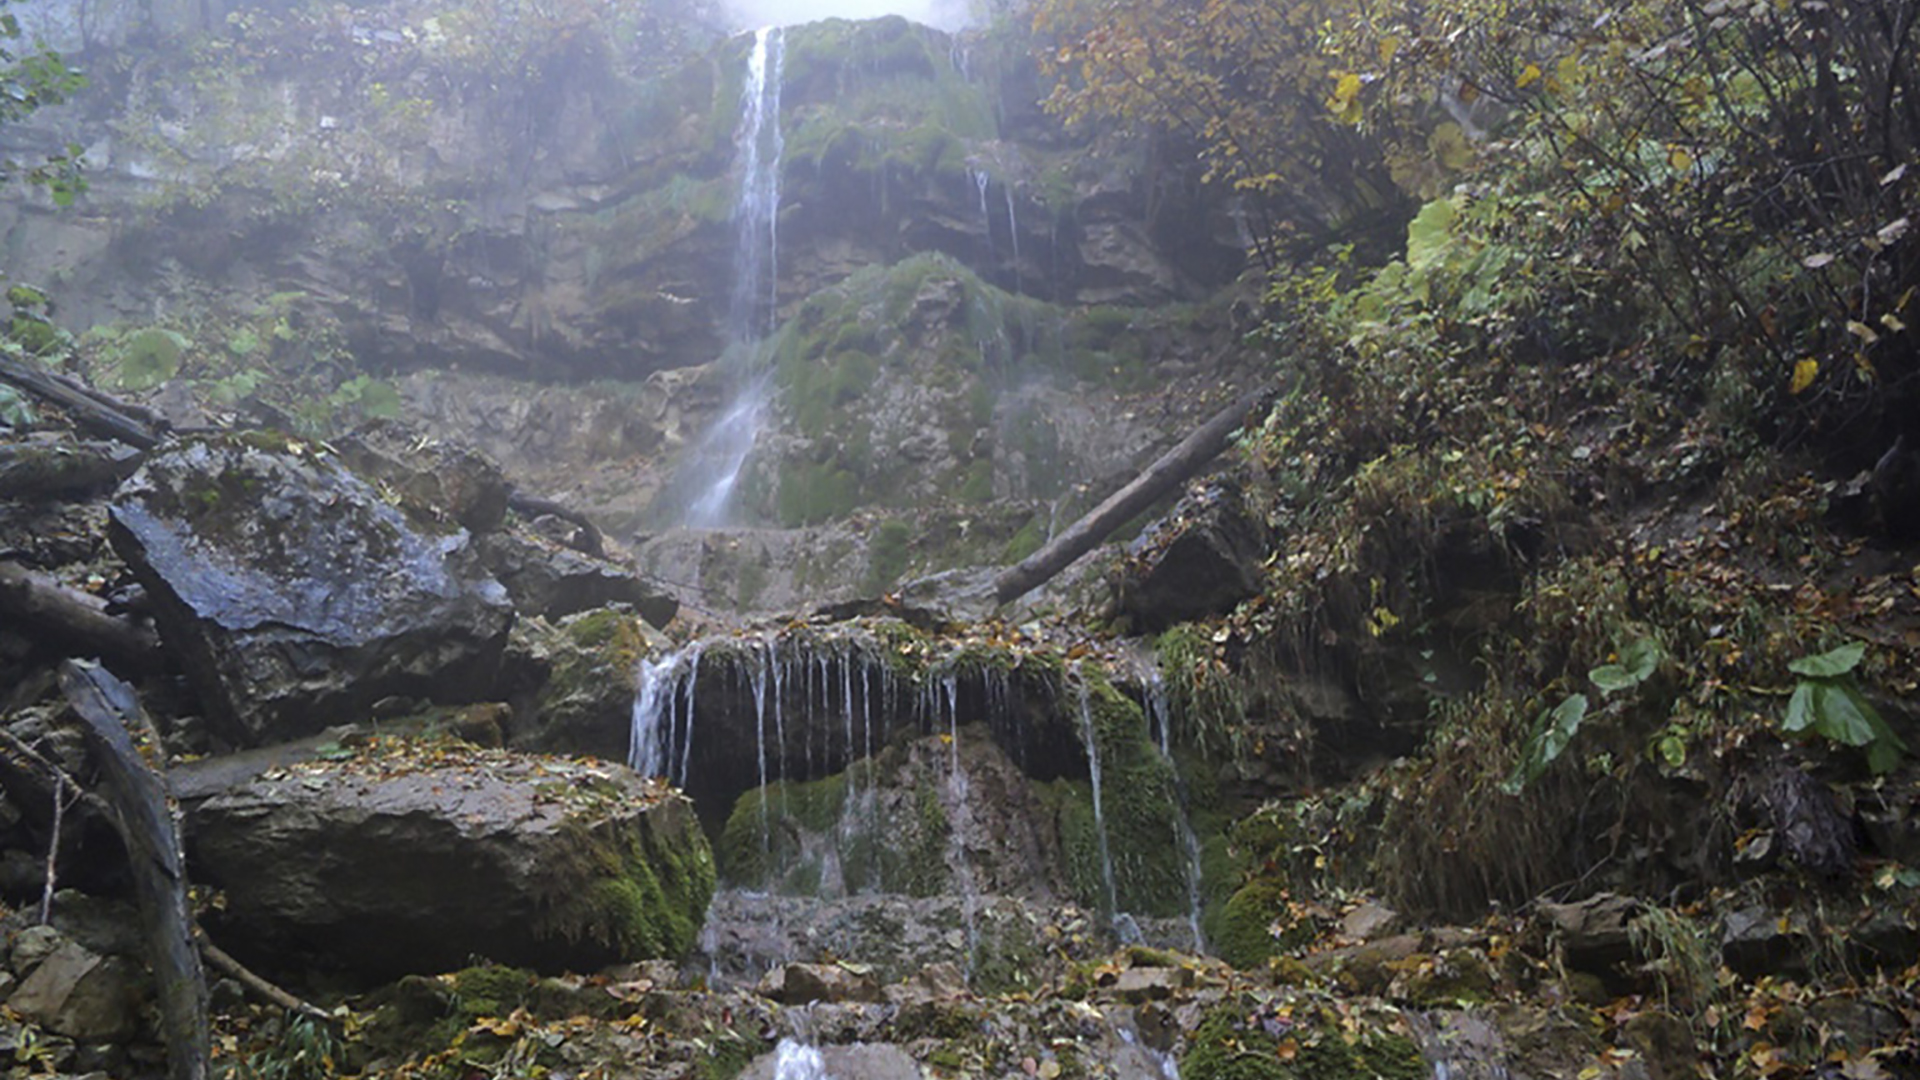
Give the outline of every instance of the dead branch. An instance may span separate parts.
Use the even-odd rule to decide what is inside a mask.
[[[95,656],[114,669],[134,674],[154,673],[164,669],[164,659],[157,636],[143,626],[105,613],[105,601],[62,585],[13,562],[0,560],[0,614],[8,615],[13,622],[83,654]]]
[[[253,972],[213,943],[206,935],[204,929],[195,925],[196,945],[211,966],[237,981],[249,993],[273,1005],[316,1020],[332,1022],[334,1018],[323,1009],[299,998]]]
[[[195,945],[176,812],[161,778],[148,766],[128,734],[128,725],[146,723],[133,689],[97,665],[71,660],[62,663],[59,681],[101,770],[114,823],[125,845],[159,997],[162,1032],[168,1049],[170,1080],[209,1080],[210,1046],[206,984]]]
[[[1228,447],[1232,436],[1252,412],[1276,391],[1271,387],[1263,387],[1241,397],[1147,467],[1143,472],[1026,559],[1001,572],[994,580],[995,599],[1004,605],[1045,583],[1103,541],[1112,532],[1199,471]]]
[[[49,371],[9,357],[0,356],[0,378],[68,411],[80,428],[98,436],[115,439],[142,450],[150,449],[158,444],[163,425],[153,419],[142,419],[139,414],[152,415],[143,409],[118,400]]]

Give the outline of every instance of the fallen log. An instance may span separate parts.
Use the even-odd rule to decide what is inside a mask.
[[[510,510],[529,518],[548,515],[562,519],[575,526],[580,531],[570,546],[586,554],[603,558],[605,554],[603,537],[596,525],[583,514],[552,500],[514,490],[509,493],[508,506]]]
[[[1132,480],[1024,560],[998,574],[993,581],[996,602],[1005,605],[1045,583],[1103,541],[1108,535],[1196,473],[1226,449],[1233,434],[1256,408],[1269,401],[1276,390],[1268,385],[1242,396],[1155,461]]]
[[[94,441],[46,443],[26,441],[0,445],[0,498],[17,499],[77,493],[113,485],[126,478],[136,468],[141,454],[121,444]]]
[[[80,653],[97,657],[113,669],[133,674],[145,674],[164,670],[164,658],[157,635],[141,625],[106,613],[104,600],[66,587],[10,561],[0,560],[0,613],[8,616],[9,623]]]
[[[150,449],[159,443],[161,424],[135,416],[137,408],[63,378],[54,373],[0,354],[0,378],[68,411],[80,428],[98,436],[115,439],[142,450]]]
[[[101,771],[112,816],[126,847],[151,968],[157,985],[162,1033],[168,1049],[169,1080],[207,1080],[210,1072],[210,1040],[206,983],[195,938],[177,819],[161,778],[145,763],[128,733],[128,722],[147,722],[132,689],[99,666],[70,660],[63,663],[59,679],[65,696],[84,724],[82,731]]]

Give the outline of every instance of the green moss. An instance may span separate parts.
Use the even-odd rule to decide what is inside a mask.
[[[868,586],[871,591],[881,591],[895,583],[907,568],[913,531],[906,522],[899,519],[888,519],[877,527],[869,543],[869,563]]]
[[[1283,915],[1288,897],[1284,890],[1270,879],[1258,878],[1237,890],[1205,929],[1209,941],[1217,955],[1230,964],[1243,969],[1255,968],[1282,951],[1279,942],[1270,929]]]
[[[582,614],[566,623],[565,632],[574,644],[584,649],[599,649],[612,644],[624,634],[632,632],[632,615],[608,607]]]
[[[1019,562],[1040,548],[1046,542],[1046,530],[1039,514],[1033,514],[1021,527],[1002,549],[1000,561],[1008,565]]]
[[[480,1017],[508,1015],[514,1009],[523,1006],[537,982],[537,976],[529,970],[498,965],[480,965],[456,971],[443,980],[450,990],[449,1012],[465,1024]]]
[[[732,1080],[745,1070],[750,1063],[773,1047],[765,1040],[728,1030],[707,1041],[704,1056],[698,1061],[697,1070],[700,1080]]]
[[[1082,665],[1075,678],[1085,680],[1102,775],[1102,811],[1118,909],[1137,915],[1172,916],[1187,912],[1190,900],[1176,789],[1171,769],[1150,740],[1143,710],[1091,667]],[[1093,813],[1091,782],[1060,779],[1044,794],[1053,808],[1070,889],[1081,902],[1104,910],[1107,900],[1104,873],[1101,866],[1099,825]],[[1078,708],[1075,689],[1069,687],[1062,698],[1064,708]]]
[[[915,789],[910,814],[843,820],[849,775],[842,774],[807,783],[781,781],[741,794],[723,827],[719,849],[727,880],[736,885],[800,895],[815,895],[822,881],[824,854],[835,853],[845,887],[851,892],[876,891],[919,896],[940,896],[947,884],[945,857],[950,827],[935,788]],[[871,785],[876,766],[864,763],[854,768],[854,782],[864,789]]]
[[[1402,1034],[1363,1023],[1352,1031],[1350,1018],[1317,1002],[1293,1002],[1288,1005],[1289,1026],[1284,1040],[1291,1045],[1290,1057],[1280,1053],[1282,1040],[1268,1033],[1262,1022],[1248,1022],[1263,1009],[1263,1003],[1226,1003],[1211,1011],[1194,1033],[1179,1069],[1186,1080],[1419,1080],[1430,1072],[1416,1045]]]
[[[802,832],[820,834],[832,831],[842,812],[847,789],[844,774],[813,782],[778,781],[744,793],[737,799],[722,830],[720,849],[721,866],[729,882],[754,889],[783,886],[798,890],[809,871],[798,863],[804,847]],[[802,880],[784,881],[797,872]],[[813,867],[813,876],[817,886],[818,866]]]
[[[776,501],[779,520],[786,528],[815,524],[850,513],[862,501],[859,480],[850,470],[830,463],[790,462],[782,464]]]
[[[994,495],[994,472],[992,460],[983,458],[974,461],[968,466],[959,490],[959,497],[963,502],[976,505],[991,501]]]
[[[556,896],[542,921],[547,929],[570,940],[590,940],[612,945],[623,957],[634,960],[679,956],[692,948],[717,880],[712,853],[687,804],[658,807],[635,828],[621,830],[616,836],[597,834],[578,821],[566,824],[573,838],[573,856],[591,877],[587,889]]]

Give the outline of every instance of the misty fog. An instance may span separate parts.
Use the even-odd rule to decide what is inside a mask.
[[[834,17],[860,19],[896,14],[918,22],[953,31],[968,23],[971,4],[966,0],[735,0],[729,5],[737,30],[769,25],[793,25]]]

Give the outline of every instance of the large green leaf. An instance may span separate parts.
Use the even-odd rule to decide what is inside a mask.
[[[1802,681],[1797,686],[1789,702],[1782,727],[1788,732],[1797,733],[1812,727],[1815,721],[1814,699],[1815,685],[1812,681]]]
[[[1851,672],[1863,658],[1866,646],[1864,642],[1855,641],[1818,655],[1801,658],[1790,663],[1789,668],[1793,673],[1814,678],[1835,678]]]
[[[1416,272],[1426,271],[1442,263],[1449,254],[1454,244],[1453,227],[1458,217],[1458,210],[1450,199],[1440,199],[1426,203],[1408,226],[1407,265]]]
[[[1878,776],[1894,767],[1908,748],[1848,678],[1831,678],[1806,678],[1799,683],[1790,699],[1782,727],[1789,732],[1813,731],[1834,742],[1865,749],[1870,769]]]
[[[1591,670],[1588,677],[1606,694],[1633,687],[1647,680],[1657,668],[1662,652],[1658,643],[1651,638],[1644,637],[1635,640],[1624,650],[1618,663],[1602,665]]]
[[[1576,733],[1588,710],[1590,700],[1583,694],[1574,694],[1562,701],[1558,706],[1542,712],[1522,750],[1521,759],[1514,771],[1501,785],[1502,791],[1515,796],[1529,783],[1540,776],[1564,751]]]
[[[1815,730],[1831,740],[1850,746],[1865,746],[1875,740],[1877,713],[1852,686],[1832,680],[1810,680],[1804,684],[1812,687],[1812,708]],[[1884,728],[1883,721],[1877,726]]]
[[[36,414],[31,402],[22,394],[11,386],[0,384],[0,423],[13,427],[27,427],[36,421]]]
[[[173,377],[179,370],[182,354],[192,343],[179,333],[161,328],[149,327],[129,335],[122,344],[117,375],[120,388],[136,391],[150,389]]]

